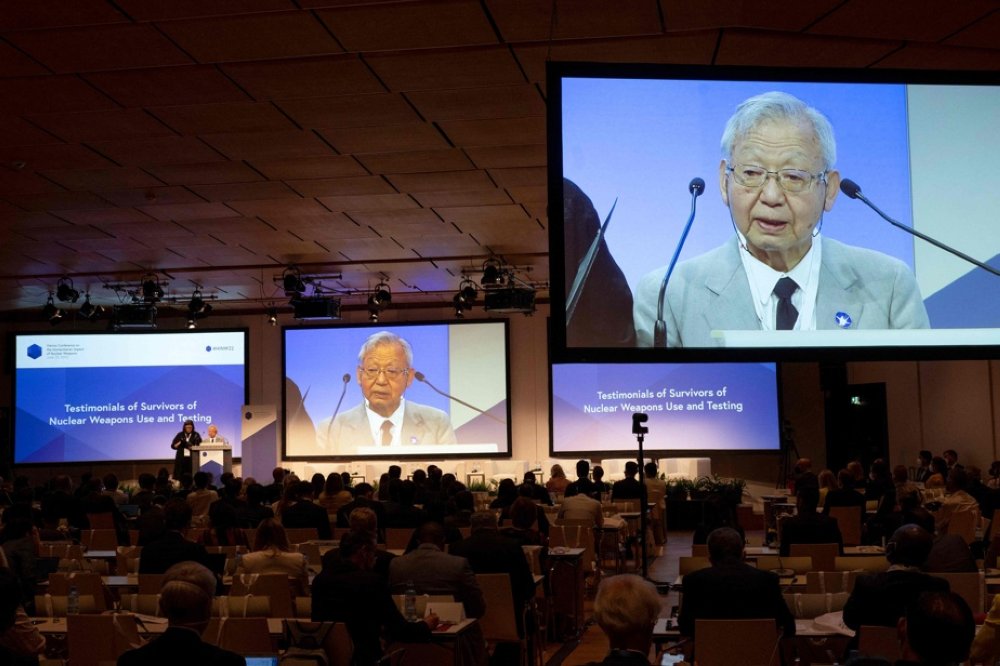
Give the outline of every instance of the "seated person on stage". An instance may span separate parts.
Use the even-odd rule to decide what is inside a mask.
[[[376,664],[382,654],[380,637],[384,633],[389,639],[407,642],[427,642],[431,636],[431,630],[438,625],[438,617],[430,614],[420,622],[407,622],[401,614],[391,596],[384,578],[373,572],[377,549],[372,533],[353,529],[342,536],[339,549],[334,556],[324,557],[322,571],[315,577],[312,587],[312,620],[345,622],[354,644],[354,664]]]
[[[141,647],[121,654],[117,662],[118,666],[176,666],[180,664],[211,664],[215,666],[228,666],[245,665],[245,658],[231,651],[222,649],[202,640],[202,634],[208,625],[216,583],[215,576],[205,567],[195,562],[185,561],[171,567],[166,572],[159,598],[160,614],[168,619],[168,628],[163,634]]]
[[[929,592],[920,596],[916,603],[908,607],[904,618],[899,625],[903,646],[903,659],[895,663],[900,666],[910,664],[935,665],[964,663],[971,658],[973,663],[994,663],[997,656],[995,652],[987,659],[976,651],[979,641],[972,611],[964,599],[957,594],[950,592]],[[989,634],[989,619],[980,634]]]
[[[594,618],[607,637],[610,649],[606,657],[600,662],[592,662],[587,666],[650,666],[649,654],[652,642],[653,628],[660,615],[662,604],[653,584],[634,574],[622,574],[608,577],[600,583],[594,603]]]
[[[933,538],[931,534],[917,525],[909,524],[898,528],[886,546],[886,558],[890,565],[886,572],[860,574],[843,611],[844,624],[855,631],[863,625],[870,625],[894,627],[910,605],[924,592],[949,592],[949,584],[946,580],[928,575],[921,570],[932,548]]]
[[[685,636],[694,636],[696,619],[740,619],[773,618],[784,637],[795,636],[795,621],[782,595],[778,577],[772,572],[759,570],[743,562],[744,542],[739,533],[730,528],[720,528],[710,533],[707,542],[711,567],[684,575],[682,604],[678,620],[680,632]]]
[[[579,460],[576,464],[576,468],[577,480],[569,484],[564,491],[565,496],[581,494],[594,497],[596,492],[594,484],[589,478],[590,470],[590,463],[586,460]]]
[[[818,487],[812,486],[800,488],[797,497],[797,515],[783,520],[781,524],[780,544],[780,556],[790,556],[790,544],[819,544],[836,543],[839,547],[839,553],[843,555],[843,539],[835,519],[817,512],[819,496]]]

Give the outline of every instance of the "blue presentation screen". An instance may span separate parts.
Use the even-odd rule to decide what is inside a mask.
[[[204,438],[208,424],[214,424],[233,447],[233,456],[240,456],[241,408],[246,402],[246,333],[242,331],[207,332],[84,334],[20,334],[16,336],[15,389],[15,463],[51,463],[172,459],[170,443],[187,419],[195,421],[195,428]]]
[[[741,451],[780,450],[776,366],[772,363],[734,363],[644,364],[597,363],[591,364],[553,364],[552,369],[552,455],[567,454],[580,455],[592,452],[634,454],[638,443],[632,432],[632,414],[647,413],[649,432],[644,441],[644,450],[661,452],[737,450]]]

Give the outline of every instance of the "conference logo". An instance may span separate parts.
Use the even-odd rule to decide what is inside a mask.
[[[207,345],[205,349],[206,352],[219,351],[235,351],[235,346],[231,345],[223,346],[217,346]]]
[[[37,359],[41,357],[43,352],[41,346],[36,344],[31,344],[27,349],[27,356],[32,359]]]

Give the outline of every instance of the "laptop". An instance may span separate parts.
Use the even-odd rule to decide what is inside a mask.
[[[267,655],[263,656],[245,656],[247,666],[278,666],[279,658],[273,655]]]

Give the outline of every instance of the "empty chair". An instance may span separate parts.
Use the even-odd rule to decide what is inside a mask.
[[[87,551],[97,550],[107,550],[114,551],[118,546],[117,534],[114,529],[92,529],[88,530],[81,530],[80,537],[81,542]]]
[[[845,592],[849,593],[853,591],[858,572],[854,571],[811,571],[806,574],[806,593],[821,593],[823,594]]]
[[[83,559],[83,546],[66,542],[41,542],[39,549],[39,557],[56,558]]]
[[[270,598],[270,609],[272,617],[294,617],[294,610],[292,605],[291,580],[287,575],[278,573],[270,574],[238,574],[233,576],[230,594],[234,596],[246,595],[265,596]]]
[[[766,555],[756,557],[757,568],[765,571],[790,570],[794,571],[796,575],[803,574],[813,570],[813,562],[811,557],[795,556],[784,557],[772,555]]]
[[[980,571],[976,572],[948,573],[932,573],[934,577],[942,578],[948,581],[952,592],[956,593],[966,601],[973,613],[981,613],[987,610],[986,601],[985,572]]]
[[[250,617],[271,617],[271,599],[266,596],[244,595],[228,595],[213,598],[212,617],[233,617],[237,618]]]
[[[679,558],[679,575],[684,576],[698,570],[711,567],[711,562],[707,556],[695,556],[687,557],[683,556]]]
[[[516,643],[519,647],[519,660],[522,665],[527,661],[527,641],[518,635],[516,615],[524,613],[524,609],[515,608],[509,574],[476,574],[476,579],[482,591],[487,611],[478,620],[487,643]]]
[[[285,531],[289,544],[299,544],[308,541],[314,541],[319,539],[318,530],[314,527],[312,528],[285,528]]]
[[[116,573],[119,575],[138,574],[138,566],[142,548],[141,546],[118,546],[116,550],[117,554],[116,565]]]
[[[110,512],[103,512],[101,513],[87,513],[86,516],[88,524],[91,530],[114,530],[115,526],[113,514]]]
[[[830,507],[829,516],[836,519],[838,527],[841,533],[843,544],[845,546],[856,546],[861,544],[862,512],[858,507],[850,506]]]
[[[691,556],[702,557],[709,557],[708,548],[707,544],[692,544],[691,551]]]
[[[776,623],[771,619],[711,620],[698,619],[695,623],[695,658],[699,666],[777,666],[780,662],[779,639]]]
[[[836,593],[785,593],[784,597],[790,611],[795,618],[814,618],[824,614],[843,610],[849,596],[848,592],[840,592]]]
[[[838,544],[834,543],[826,544],[790,544],[790,556],[806,556],[811,558],[812,562],[812,568],[816,570],[827,571],[831,571],[834,569],[835,559],[840,553],[840,548]]]
[[[889,562],[883,555],[867,555],[865,556],[840,556],[835,559],[834,571],[857,571],[878,572],[888,570]]]
[[[122,614],[113,615],[71,615],[67,617],[67,641],[68,651],[72,656],[72,666],[102,666],[107,663],[115,663],[120,655],[130,649],[140,646],[143,642],[139,637],[134,616]]]
[[[976,539],[976,529],[979,519],[979,515],[977,511],[963,511],[953,513],[947,523],[943,532],[947,534],[954,534],[962,537],[966,544],[972,544]]]

